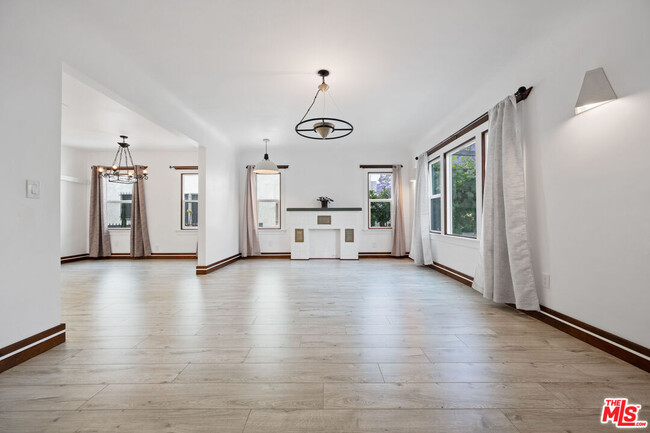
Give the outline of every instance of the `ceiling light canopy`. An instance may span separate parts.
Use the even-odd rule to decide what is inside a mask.
[[[602,67],[593,70],[587,71],[584,77],[582,86],[575,107],[575,114],[579,114],[583,112],[616,99],[618,99]]]
[[[352,124],[344,120],[325,116],[325,102],[326,98],[325,93],[329,90],[329,86],[325,83],[325,79],[329,74],[329,70],[321,70],[317,72],[322,79],[315,96],[307,111],[299,123],[295,127],[295,131],[301,136],[312,139],[325,140],[329,140],[341,138],[351,134],[353,130]],[[314,105],[320,93],[324,94],[322,95],[323,106],[323,114],[321,117],[305,119]]]
[[[128,184],[132,184],[141,179],[148,180],[148,174],[145,167],[141,172],[136,172],[136,166],[131,155],[129,148],[130,145],[126,142],[127,136],[121,134],[122,142],[117,143],[119,147],[117,151],[111,167],[107,167],[99,166],[97,169],[100,176],[107,178],[109,182]]]
[[[255,165],[254,172],[258,174],[275,174],[280,173],[275,163],[270,160],[268,154],[268,145],[269,139],[264,139],[265,147],[265,151],[264,158],[259,162]]]

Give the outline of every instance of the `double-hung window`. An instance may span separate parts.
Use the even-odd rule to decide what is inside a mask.
[[[257,187],[258,229],[281,229],[281,173],[275,174],[256,174]]]
[[[450,151],[445,154],[446,166],[446,214],[447,218],[446,233],[452,235],[475,238],[477,234],[477,151],[476,140],[473,138]]]
[[[108,229],[131,229],[132,201],[133,185],[114,182],[105,181],[105,201],[106,205],[105,212],[105,218]]]
[[[442,229],[442,208],[441,187],[442,183],[441,160],[440,158],[436,158],[429,163],[429,172],[431,181],[430,184],[430,231],[440,233]]]
[[[181,230],[196,230],[198,227],[198,207],[199,193],[198,189],[199,185],[197,173],[181,173]]]
[[[393,188],[392,177],[392,173],[388,172],[370,172],[368,175],[368,229],[383,229],[392,228],[392,209],[393,197],[392,192]]]
[[[482,207],[482,195],[485,171],[485,157],[487,150],[488,131],[486,123],[480,123],[472,129],[464,131],[462,135],[435,147],[431,152],[429,162],[429,192],[430,232],[440,235],[477,239],[479,232],[480,211]]]

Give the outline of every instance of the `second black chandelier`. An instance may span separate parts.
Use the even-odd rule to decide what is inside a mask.
[[[345,137],[351,134],[353,130],[352,124],[344,120],[325,116],[325,93],[330,87],[325,83],[325,79],[329,74],[329,70],[319,70],[318,74],[322,79],[322,83],[320,84],[312,102],[302,119],[295,127],[295,131],[300,135],[307,138],[321,140],[331,140]],[[323,107],[323,116],[306,119],[311,109],[314,105],[320,93],[322,93]]]

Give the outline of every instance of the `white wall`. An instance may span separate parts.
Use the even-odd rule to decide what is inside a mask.
[[[80,149],[61,146],[61,186],[60,215],[61,257],[88,253],[89,207],[89,178],[86,152]]]
[[[535,86],[530,96],[522,105],[527,169],[529,223],[533,261],[541,302],[548,307],[643,345],[650,346],[650,316],[647,311],[650,300],[648,285],[650,278],[650,190],[647,163],[650,159],[650,148],[645,125],[650,115],[650,58],[647,54],[650,38],[646,22],[650,12],[650,3],[641,1],[624,2],[595,2],[579,16],[559,18],[553,31],[504,67],[499,75],[482,77],[482,85],[449,116],[439,121],[425,143],[413,148],[413,154],[421,152],[472,120],[521,85]],[[573,110],[585,71],[603,66],[619,98],[615,101],[575,117]],[[550,274],[551,290],[541,290],[541,272]],[[472,262],[458,269],[473,276],[476,263]]]
[[[0,253],[0,347],[16,342],[60,323],[60,274],[61,120],[61,88],[63,67],[74,76],[92,77],[93,83],[119,102],[140,112],[167,129],[180,132],[205,147],[231,148],[229,142],[216,130],[138,67],[137,58],[130,58],[113,46],[84,14],[83,3],[77,8],[61,8],[59,4],[47,1],[5,1],[0,2],[0,57],[6,67],[0,68],[0,125],[3,152],[8,162],[2,173],[1,191],[7,208],[12,212],[3,213],[0,231],[3,247]],[[41,184],[41,198],[37,200],[25,199],[25,179],[39,179]],[[219,163],[235,167],[234,153],[223,152]],[[238,209],[236,197],[226,196],[221,205]],[[238,221],[235,217],[228,231],[237,231]]]
[[[180,230],[180,224],[181,203],[180,205],[181,188],[180,183],[181,171],[169,169],[170,165],[198,166],[198,150],[173,152],[141,151],[134,148],[133,153],[137,163],[148,166],[149,179],[145,181],[145,196],[152,253],[197,253],[198,230]],[[61,235],[61,245],[62,255],[88,253],[88,228],[90,169],[91,165],[109,165],[114,157],[114,152],[95,152],[66,146],[62,146]],[[110,229],[112,253],[130,253],[130,229]],[[187,171],[193,174],[197,171]],[[78,181],[73,182],[71,177]]]
[[[2,100],[0,107],[0,146],[6,159],[2,173],[2,195],[5,201],[3,207],[11,211],[3,212],[0,233],[2,244],[0,252],[0,348],[59,324],[60,320],[59,263],[59,222],[61,83],[61,65],[56,63],[54,55],[41,47],[43,35],[24,25],[26,16],[9,13],[9,3],[3,1],[0,5],[0,57],[4,66],[0,69],[0,93]],[[38,200],[26,198],[26,179],[40,180],[41,194]],[[21,46],[19,50],[14,46],[19,39]],[[56,35],[47,35],[51,39],[57,40]]]
[[[410,243],[409,181],[413,176],[413,165],[405,151],[397,146],[391,149],[347,148],[344,138],[338,142],[314,143],[305,139],[302,145],[270,148],[270,157],[276,164],[289,165],[288,169],[282,171],[282,229],[259,230],[261,252],[289,252],[291,235],[287,230],[290,213],[285,212],[287,207],[319,207],[320,203],[315,199],[320,196],[327,196],[336,200],[329,206],[336,207],[362,207],[364,227],[367,227],[367,194],[366,187],[368,170],[359,169],[360,164],[404,164],[402,168],[404,219],[406,225],[407,249]],[[370,230],[365,228],[360,235],[360,252],[390,252],[392,245],[392,230]],[[258,162],[263,155],[261,146],[258,150],[242,152],[240,156],[241,164],[237,169],[243,206],[243,194],[245,193],[246,165]]]
[[[234,150],[229,146],[214,145],[208,148],[201,148],[199,154],[199,169],[200,173],[199,190],[200,197],[206,197],[199,204],[199,249],[198,266],[206,266],[239,253],[239,186],[237,176],[237,158]]]

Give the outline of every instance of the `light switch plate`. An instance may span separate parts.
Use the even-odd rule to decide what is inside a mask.
[[[38,180],[30,180],[28,179],[26,183],[26,197],[29,199],[39,199],[40,197],[40,181]]]

